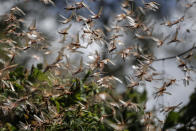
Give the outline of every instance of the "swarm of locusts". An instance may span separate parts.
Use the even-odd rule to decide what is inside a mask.
[[[135,90],[145,82],[155,82],[160,81],[164,84],[155,88],[154,97],[156,99],[164,95],[172,95],[167,89],[173,87],[177,81],[183,81],[185,86],[189,85],[191,78],[190,74],[193,70],[188,63],[193,55],[193,50],[196,48],[194,44],[190,49],[174,56],[163,58],[157,58],[151,53],[144,51],[140,45],[136,44],[127,44],[121,39],[127,31],[132,33],[134,39],[140,41],[149,41],[158,48],[170,44],[184,42],[178,37],[181,25],[186,18],[186,11],[194,5],[189,3],[185,6],[186,10],[183,16],[173,21],[165,21],[159,25],[170,28],[176,25],[176,31],[170,36],[162,38],[153,35],[154,26],[144,21],[147,14],[155,12],[159,10],[161,5],[156,2],[146,2],[142,1],[142,6],[137,6],[133,0],[124,0],[121,4],[121,13],[114,16],[113,23],[111,26],[105,25],[101,27],[96,26],[97,22],[101,19],[104,12],[104,7],[100,7],[96,12],[88,6],[87,2],[83,0],[79,2],[71,2],[65,5],[64,10],[70,13],[70,16],[58,15],[61,17],[58,24],[63,24],[65,27],[57,32],[62,39],[58,42],[63,45],[59,50],[55,59],[50,64],[46,62],[32,66],[31,70],[22,67],[14,61],[16,56],[17,57],[23,52],[33,49],[42,51],[45,56],[52,54],[53,50],[50,49],[46,36],[38,30],[36,19],[33,19],[31,25],[25,25],[25,17],[27,13],[17,6],[11,8],[9,12],[2,17],[1,22],[4,26],[1,32],[0,39],[0,50],[2,53],[0,57],[0,128],[4,129],[15,130],[79,130],[97,129],[100,130],[116,130],[135,129],[136,123],[146,130],[151,130],[153,124],[164,123],[157,118],[152,116],[152,113],[145,111],[145,106],[146,100],[141,98],[145,97],[145,92],[141,94]],[[169,59],[176,59],[179,67],[185,74],[183,80],[177,80],[174,78],[162,79],[162,74],[153,67],[152,63],[159,61],[163,61]],[[127,63],[130,58],[134,60],[136,64],[130,66],[133,70],[133,74],[127,74],[122,78],[107,72],[107,68],[118,66],[115,60],[116,58],[120,59],[122,63]],[[100,46],[105,52],[105,56],[98,50],[96,50],[86,58],[82,55],[94,44]],[[76,35],[72,36],[70,31],[75,22],[83,25],[82,29]],[[117,94],[114,90],[118,85],[122,85],[126,87],[126,92],[122,94]],[[174,110],[182,104],[175,106],[164,108],[160,111],[167,113],[171,110]],[[74,65],[73,61],[70,56],[74,54],[78,56],[79,60],[78,65]],[[55,3],[51,0],[41,0],[41,2],[55,6]],[[85,10],[89,15],[84,17],[79,10]],[[39,60],[40,56],[32,55],[32,58]],[[67,41],[68,37],[71,41]]]

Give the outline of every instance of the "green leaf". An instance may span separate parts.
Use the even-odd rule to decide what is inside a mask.
[[[163,128],[166,129],[170,128],[174,126],[178,123],[180,116],[178,112],[173,112],[173,111],[169,113],[167,117]]]

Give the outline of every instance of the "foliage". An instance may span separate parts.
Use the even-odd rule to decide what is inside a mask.
[[[195,112],[196,108],[195,104],[196,100],[196,89],[193,94],[190,97],[190,102],[188,104],[178,111],[173,111],[169,113],[166,119],[166,121],[163,128],[166,129],[176,127],[178,131],[179,130],[191,130],[195,129],[196,125],[195,122],[196,118],[196,114]]]

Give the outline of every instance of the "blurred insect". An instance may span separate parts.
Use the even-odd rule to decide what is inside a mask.
[[[92,19],[96,19],[100,18],[103,8],[104,7],[101,7],[98,13],[99,14],[93,15],[91,17]]]
[[[32,47],[29,46],[21,47],[16,46],[13,48],[18,49],[21,51],[24,51]]]
[[[125,107],[133,109],[137,112],[138,112],[140,108],[139,104],[131,102],[132,101],[128,101],[126,102],[120,99],[119,98],[119,102]]]
[[[84,22],[88,24],[92,23],[94,21],[90,18],[86,18],[80,15],[76,15],[76,18],[77,22],[83,21]]]
[[[151,2],[145,3],[144,1],[144,7],[148,9],[153,11],[157,11],[159,8],[159,6],[159,5],[161,5],[156,2]]]
[[[116,45],[116,41],[112,41],[114,42],[111,42],[108,49],[109,53],[110,53],[116,49],[117,49]]]
[[[176,58],[180,64],[179,63],[178,67],[182,67],[186,66],[186,63],[181,59],[179,59],[181,58],[177,56]]]
[[[40,124],[44,123],[44,122],[41,118],[34,114],[35,115],[33,115],[35,120]]]
[[[115,130],[119,130],[118,131],[127,129],[128,127],[126,124],[122,123],[115,123],[106,119],[105,119],[102,121],[111,127]]]
[[[178,34],[180,29],[180,25],[177,29],[176,27],[176,31],[173,39],[168,42],[168,44],[175,42],[182,42],[182,41],[178,39]]]
[[[78,69],[73,73],[75,75],[83,71],[83,58],[81,57],[80,61],[80,65]]]
[[[72,24],[69,25],[69,26],[62,30],[58,32],[58,33],[63,35],[64,37],[65,39],[65,37],[68,33],[68,30],[71,28]]]
[[[76,6],[70,5],[72,6],[68,6],[63,9],[70,10],[74,10],[82,8],[83,7]]]
[[[11,32],[16,33],[15,31],[18,29],[20,29],[20,26],[16,23],[11,23],[13,24],[9,24],[6,28],[7,31],[11,33]]]
[[[157,89],[159,90],[154,93],[155,97],[156,98],[162,96],[164,94],[173,95],[171,93],[166,91],[167,84],[168,83],[164,82],[163,86],[160,88]]]
[[[113,32],[113,31],[117,33],[121,30],[123,30],[123,27],[119,26],[116,25],[116,26],[109,27],[109,26],[104,25],[104,29],[105,28],[107,32]]]
[[[124,13],[120,13],[122,14],[119,14],[115,17],[118,23],[119,22],[123,20],[126,19],[126,14]]]
[[[126,77],[130,83],[127,85],[128,88],[132,88],[138,86],[139,86],[139,82],[134,80],[132,76],[127,76],[129,77]]]
[[[152,112],[146,112],[144,116],[144,118],[145,126],[147,131],[150,131],[150,128],[152,120],[151,121],[152,117]]]
[[[123,8],[127,8],[130,7],[129,0],[126,0],[122,2],[121,5]]]
[[[36,19],[34,19],[31,23],[28,28],[29,31],[37,30],[36,25]]]
[[[83,46],[80,44],[79,31],[76,36],[76,41],[75,42],[71,42],[67,47],[67,49],[68,49],[74,52],[78,49],[81,48],[88,48]]]
[[[29,32],[26,33],[27,38],[30,40],[29,43],[26,44],[31,44],[36,43],[36,42],[45,40],[44,37],[41,36],[40,32],[37,31],[36,24],[36,19],[34,19],[28,28]]]
[[[38,62],[41,58],[41,57],[37,55],[33,54],[35,55],[30,56],[33,58],[37,60]]]
[[[28,96],[25,96],[19,99],[13,99],[13,98],[7,99],[7,102],[5,103],[3,103],[3,107],[4,107],[9,110],[13,110],[14,109],[22,102],[23,102],[28,99]],[[12,99],[15,101],[13,103],[11,100]]]
[[[10,9],[10,11],[11,11],[22,14],[23,15],[27,15],[23,12],[25,11],[23,11],[18,7],[17,6]]]
[[[101,83],[106,83],[113,80],[113,81],[117,81],[122,84],[123,82],[118,78],[114,76],[106,76],[102,78],[101,78],[96,82]]]
[[[51,5],[55,6],[55,3],[51,0],[40,0],[45,4],[53,4]]]
[[[63,24],[67,24],[68,23],[72,20],[73,14],[68,18],[64,17],[66,16],[60,15],[59,14],[60,17],[64,19],[65,20],[59,21],[59,22]]]
[[[14,47],[17,43],[17,42],[11,39],[2,39],[0,42],[1,43],[7,44]]]
[[[58,55],[56,59],[53,63],[49,65],[46,63],[46,68],[45,66],[44,72],[47,72],[50,68],[57,67],[57,64],[63,59],[65,47],[62,47],[60,51],[59,50]]]
[[[126,14],[126,16],[130,16],[134,13],[133,10],[125,9],[127,8],[122,8],[122,9]]]
[[[126,13],[122,13],[115,16],[117,17],[115,17],[117,21],[118,22],[119,22],[127,18],[128,17],[129,18],[130,17],[131,19],[130,15],[134,12],[131,10],[127,10],[129,9],[122,8],[122,10]]]
[[[165,25],[169,27],[173,27],[172,26],[184,21],[184,16],[181,17],[175,21],[172,22],[170,21],[165,22],[160,25]]]
[[[73,70],[72,69],[72,68],[69,57],[66,55],[65,56],[66,61],[65,68],[69,71]]]
[[[154,41],[154,43],[155,41],[158,47],[163,45],[165,40],[169,37],[169,35],[167,36],[162,40],[159,39],[155,37],[151,36],[143,36],[139,34],[136,33],[135,36],[139,39],[150,39]]]
[[[9,65],[4,68],[0,70],[0,76],[1,76],[3,72],[11,69],[17,67],[17,64],[13,64],[15,65]]]
[[[164,80],[159,78],[155,78],[153,77],[161,74],[159,73],[154,73],[150,74],[149,76],[149,73],[147,77],[146,75],[144,79],[149,82],[152,82],[154,80]]]
[[[128,27],[130,26],[131,28],[138,28],[142,24],[136,22],[136,20],[133,18],[129,16],[126,16],[126,19],[127,19],[129,26],[127,26]],[[125,27],[126,27],[126,26]]]
[[[110,39],[109,37],[109,40],[114,40],[120,37],[124,37],[123,36],[122,34],[114,34],[116,35],[112,35]]]
[[[125,49],[124,49],[117,53],[118,54],[121,56],[124,61],[125,61],[126,58],[130,55],[131,55],[131,52],[130,51],[134,48],[130,47]]]
[[[122,41],[121,43],[119,39],[118,42],[116,39],[119,37],[124,36],[120,34],[121,35],[113,35],[110,39],[109,37],[110,42],[109,49],[108,48],[109,53],[113,51],[117,48],[116,45],[116,43],[120,43],[121,45]]]
[[[82,1],[80,2],[75,2],[75,5],[72,5],[64,8],[67,10],[76,10],[80,9],[84,7],[89,10],[90,12],[94,14],[95,13],[91,11],[93,10],[90,10],[90,9],[87,4],[86,4]]]
[[[67,95],[71,95],[73,93],[71,91],[65,88],[65,86],[68,86],[66,85],[56,85],[58,86],[54,88],[57,90],[61,90],[62,92],[60,93],[63,93],[58,96],[62,96],[66,94]]]
[[[28,124],[22,123],[24,122],[19,121],[19,126],[20,130],[30,130],[31,129],[31,125],[27,123]]]
[[[141,65],[135,72],[135,76],[141,80],[144,80],[145,79],[145,75],[146,75],[148,70],[148,66]]]
[[[116,81],[122,84],[122,81],[118,78],[114,76],[104,76],[106,77],[99,78],[97,81],[98,85],[106,88],[112,88],[112,84],[111,86],[113,80],[114,83]]]
[[[185,9],[188,9],[194,6],[195,3],[196,5],[196,1],[191,2],[193,3],[188,4],[187,3],[185,7],[187,8]]]
[[[105,64],[111,63],[112,65],[116,65],[109,59],[103,59],[105,60],[101,60],[99,64],[100,69],[103,70]]]
[[[179,108],[179,106],[183,104],[182,103],[181,101],[180,103],[174,106],[171,106],[163,108],[160,112],[166,112],[167,113],[173,111],[177,108]]]
[[[185,68],[184,71],[185,69],[185,77],[183,78],[183,82],[184,86],[188,86],[190,82],[190,80],[192,80],[190,75],[188,71],[186,70],[189,70]]]
[[[7,22],[16,22],[17,21],[17,17],[11,12],[8,14],[6,14],[6,18],[8,18],[3,21]]]
[[[188,55],[183,57],[184,59],[188,59],[192,58],[193,54],[192,50]]]
[[[166,87],[168,87],[175,83],[176,81],[176,79],[171,79],[170,81],[166,83]]]
[[[90,58],[93,62],[90,64],[89,65],[92,70],[99,68],[99,64],[100,60],[101,59],[99,54],[97,50],[96,50],[94,55],[89,55],[88,58]]]

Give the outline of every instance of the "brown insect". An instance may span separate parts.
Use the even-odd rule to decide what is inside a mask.
[[[100,69],[103,70],[105,64],[111,63],[112,65],[116,65],[109,59],[103,59],[105,60],[101,60],[99,64]]]
[[[19,13],[23,15],[26,15],[23,10],[22,10],[18,7],[17,6],[10,9],[10,11],[12,11],[16,13]]]
[[[58,63],[62,60],[64,55],[64,51],[65,47],[62,47],[60,51],[59,50],[58,55],[55,61],[51,64],[46,66],[44,70],[44,72],[46,72],[51,68],[56,67]]]
[[[78,22],[83,21],[88,24],[89,24],[94,21],[90,18],[86,18],[80,15],[76,15],[76,19]]]
[[[68,34],[68,30],[71,28],[72,24],[69,25],[69,26],[62,30],[58,32],[58,33],[63,35],[64,37]]]
[[[190,52],[186,57],[185,55],[184,59],[189,59],[193,56],[193,52]]]
[[[85,47],[80,44],[79,35],[79,33],[77,33],[76,40],[75,42],[71,42],[70,44],[65,47],[72,52],[76,52],[81,53],[83,52],[77,50],[77,49],[82,48],[86,48],[89,46]]]
[[[69,10],[76,10],[80,9],[84,7],[83,2],[76,2],[74,7],[74,5],[72,5],[64,8],[64,9]]]
[[[130,55],[131,55],[131,52],[130,51],[134,48],[130,47],[125,49],[124,49],[116,54],[119,54],[121,56],[124,61],[125,61],[126,58]]]
[[[104,25],[104,28],[109,32],[113,31],[117,33],[121,30],[123,30],[123,27],[119,26],[116,25],[116,26],[109,27],[109,26]]]
[[[116,81],[122,84],[123,82],[118,78],[114,76],[106,76],[102,78],[101,78],[98,80],[97,81],[98,85],[108,88],[112,87],[111,86],[111,83],[109,82],[114,81]]]
[[[122,14],[119,14],[115,17],[118,23],[119,22],[123,20],[126,19],[126,14],[124,13],[120,13]]]
[[[146,8],[153,11],[156,11],[160,8],[157,6],[161,5],[156,2],[147,2],[149,3],[144,3],[145,8]]]
[[[17,67],[17,64],[13,64],[15,65],[9,65],[6,67],[0,70],[0,76],[1,76],[3,72],[11,69]]]
[[[92,19],[96,19],[100,18],[103,8],[104,7],[101,7],[98,13],[99,14],[93,15],[91,17]]]
[[[88,56],[89,58],[93,60],[94,61],[90,64],[90,68],[93,70],[100,67],[99,64],[101,58],[97,50],[95,53],[95,56]]]
[[[34,19],[31,23],[29,27],[28,28],[29,31],[37,30],[36,25],[36,19]]]
[[[118,38],[124,36],[121,34],[115,34],[117,35],[112,35],[110,39],[109,37],[109,40],[114,40]]]
[[[139,85],[139,82],[134,80],[130,75],[128,78],[128,79],[130,83],[128,84],[128,88],[132,88]]]
[[[59,22],[63,24],[67,24],[68,23],[72,20],[73,14],[68,18],[64,17],[66,16],[60,15],[59,16],[63,19],[65,20],[59,21]]]
[[[8,103],[2,103],[5,105],[1,107],[5,107],[3,108],[10,110],[14,109],[22,102],[28,99],[28,96],[25,96],[19,99],[13,100],[16,102],[12,102],[11,99],[13,98],[8,99],[7,102]]]
[[[181,101],[180,103],[174,106],[165,107],[165,108],[160,111],[163,112],[169,112],[173,111],[177,108],[179,108],[179,107],[182,103]]]
[[[150,39],[157,43],[157,45],[158,47],[163,45],[165,40],[169,37],[169,35],[167,36],[162,40],[159,39],[155,37],[151,36],[143,36],[139,34],[136,33],[135,36],[139,39]]]
[[[123,8],[127,8],[130,7],[129,1],[127,0],[126,0],[122,2],[121,5]]]
[[[177,56],[176,58],[180,64],[179,63],[178,67],[182,67],[186,66],[186,63],[181,59]]]
[[[175,83],[176,81],[176,79],[171,79],[167,84],[166,82],[166,87],[168,87]]]
[[[72,5],[64,8],[67,10],[77,10],[85,7],[87,10],[90,10],[88,11],[94,15],[96,14],[89,8],[87,4],[86,4],[82,1],[80,2],[75,2],[75,5]]]
[[[189,85],[190,81],[191,80],[192,80],[190,75],[188,71],[186,70],[188,70],[185,66],[184,72],[185,70],[185,77],[183,78],[183,82],[184,86],[185,86]]]
[[[186,4],[186,8],[188,9],[194,6],[195,3],[196,5],[196,1],[193,2],[189,4]]]
[[[114,40],[112,43],[111,41],[111,43],[108,50],[109,50],[109,53],[115,50],[116,49],[117,49],[115,42]]]
[[[180,29],[180,25],[176,30],[175,34],[173,39],[168,42],[168,44],[175,42],[182,42],[182,41],[178,39],[178,34]]]
[[[109,120],[105,119],[103,121],[108,125],[114,129],[115,130],[124,130],[128,128],[128,127],[125,123],[119,122],[121,123],[115,123]]]
[[[172,26],[177,24],[183,21],[184,21],[184,16],[181,17],[175,21],[171,22],[172,21],[168,21],[166,22],[161,24],[161,25],[165,25],[169,27],[173,27]]]
[[[80,61],[80,65],[78,69],[73,73],[75,75],[83,71],[83,58],[81,57]]]
[[[155,97],[156,98],[162,96],[164,94],[172,95],[171,94],[171,93],[166,91],[167,83],[165,81],[162,87],[158,89],[159,90],[154,93]]]
[[[51,5],[55,6],[55,3],[51,0],[40,0],[45,4],[53,4]]]
[[[136,22],[136,19],[133,18],[129,16],[126,16],[126,19],[127,19],[129,26],[127,26],[127,27],[131,27],[131,28],[138,28],[142,24]],[[126,26],[125,27],[126,27]]]

